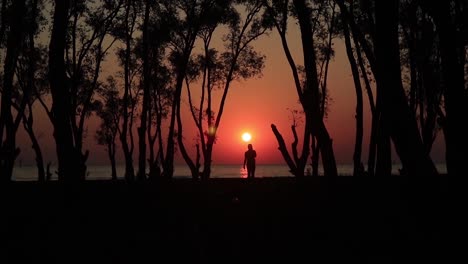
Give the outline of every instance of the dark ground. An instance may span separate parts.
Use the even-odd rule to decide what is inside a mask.
[[[179,179],[168,182],[157,182],[141,184],[127,184],[123,182],[90,181],[72,188],[53,182],[45,184],[17,182],[2,187],[0,239],[6,242],[0,255],[0,263],[191,263],[267,263],[272,262],[295,263],[429,263],[452,263],[458,249],[454,197],[449,187],[447,176],[421,180],[415,185],[409,185],[405,177],[394,176],[389,178],[365,178],[339,177],[335,182],[323,177],[300,180],[293,178],[233,179],[213,179],[203,183]]]

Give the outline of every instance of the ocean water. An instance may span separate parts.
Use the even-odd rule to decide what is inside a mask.
[[[211,177],[214,178],[245,178],[247,174],[246,170],[243,169],[241,165],[213,165]],[[257,164],[255,177],[259,178],[268,177],[290,177],[294,176],[289,172],[287,165],[280,164],[268,165]],[[35,166],[26,166],[15,166],[13,174],[13,180],[18,181],[33,181],[37,180],[37,170]],[[87,180],[103,180],[111,178],[111,170],[110,166],[102,165],[88,165],[88,171]],[[174,178],[190,178],[190,171],[187,165],[176,165],[174,169]],[[337,166],[338,174],[344,176],[350,176],[353,172],[353,164],[342,164]],[[117,166],[117,174],[118,178],[123,178],[125,166]],[[437,167],[440,173],[446,173],[446,168],[445,164],[436,164]],[[399,174],[400,165],[395,164],[392,169],[392,174]],[[58,169],[52,165],[50,169],[53,174],[52,181],[57,179],[55,172]],[[312,169],[308,166],[305,171],[306,175]],[[323,171],[321,167],[319,167],[319,174],[323,176]]]

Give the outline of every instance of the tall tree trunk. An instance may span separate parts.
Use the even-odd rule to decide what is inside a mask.
[[[446,161],[448,173],[452,175],[462,175],[467,172],[466,165],[468,162],[468,155],[463,155],[468,148],[468,128],[465,123],[468,111],[468,93],[465,87],[465,76],[463,58],[458,56],[465,47],[460,46],[458,39],[462,38],[457,31],[451,20],[450,1],[441,1],[433,4],[425,3],[424,4],[432,5],[430,11],[436,23],[439,35],[441,63],[442,63],[442,74],[445,88],[444,90],[445,108],[446,116],[445,114],[446,152]]]
[[[12,19],[8,36],[7,44],[7,48],[4,65],[3,88],[1,100],[0,125],[0,181],[10,181],[13,173],[14,162],[19,153],[19,149],[16,148],[16,131],[11,110],[12,106],[13,82],[14,74],[21,46],[21,41],[23,33],[24,24],[24,20],[25,0],[18,0],[13,2],[12,11]],[[5,129],[5,139],[3,143],[3,135]]]
[[[382,100],[382,113],[383,129],[389,134],[393,141],[396,151],[399,156],[402,163],[403,167],[412,177],[437,175],[437,171],[432,161],[429,156],[425,154],[415,118],[412,114],[407,102],[405,93],[402,85],[400,65],[400,59],[398,37],[398,14],[399,0],[390,0],[388,1],[375,1],[376,13],[376,38],[375,49],[377,61],[377,89],[381,96]]]
[[[182,86],[183,86],[183,81],[185,77],[187,65],[191,51],[191,46],[188,52],[186,47],[185,51],[181,60],[177,62],[177,75],[174,95],[169,129],[168,136],[166,155],[163,165],[163,173],[165,178],[172,178],[174,171],[174,156],[175,146],[174,137],[176,132],[175,129],[176,121],[178,113],[180,106]]]
[[[355,149],[354,148],[353,160],[354,165],[353,174],[355,176],[360,176],[363,172],[361,158],[362,152],[363,130],[363,99],[362,90],[359,73],[358,67],[354,56],[351,44],[350,35],[347,23],[343,25],[345,40],[346,50],[352,73],[355,88],[356,96],[356,116],[355,114],[356,122]]]
[[[353,11],[349,11],[345,5],[343,0],[336,0],[336,2],[340,7],[342,18],[343,16],[345,22],[349,24],[353,38],[360,69],[364,80],[372,116],[370,138],[368,157],[368,168],[367,170],[370,176],[373,176],[375,173],[377,145],[378,132],[378,128],[380,117],[380,109],[375,105],[369,79],[367,76],[367,69],[364,64],[363,53],[366,57],[374,77],[376,76],[376,62],[373,50],[372,49],[364,35],[354,20]],[[371,28],[374,24],[372,21],[370,21]],[[373,33],[376,30],[370,29]],[[375,37],[375,33],[370,35]]]
[[[297,13],[301,34],[302,45],[306,75],[306,86],[304,90],[305,108],[310,114],[305,116],[307,120],[311,125],[311,134],[317,138],[320,147],[325,176],[337,177],[337,172],[336,163],[331,140],[320,113],[319,92],[319,86],[317,74],[316,63],[312,30],[310,9],[306,5],[305,0],[293,0],[294,6]]]
[[[134,175],[133,158],[128,142],[129,118],[131,118],[128,112],[129,103],[131,105],[130,98],[130,55],[131,49],[130,51],[131,30],[128,29],[129,25],[129,17],[130,13],[131,1],[127,0],[126,13],[125,17],[126,31],[126,46],[125,51],[124,74],[124,85],[123,110],[123,122],[120,137],[123,153],[124,151],[125,167],[125,174],[124,176],[127,181],[134,181]]]
[[[149,0],[147,0],[145,4],[145,12],[143,26],[143,89],[143,101],[141,117],[140,122],[140,126],[138,130],[139,140],[139,167],[137,176],[138,180],[142,180],[146,179],[146,137],[147,123],[148,113],[150,105],[150,77],[149,52],[149,21],[150,7]]]
[[[177,63],[177,75],[174,95],[173,98],[173,103],[171,115],[170,125],[168,135],[166,155],[163,166],[163,173],[166,178],[172,178],[174,171],[174,156],[175,144],[174,137],[176,132],[175,127],[177,119],[177,114],[180,107],[181,95],[183,83],[186,73],[187,66],[192,49],[195,38],[192,38],[185,48],[181,58]]]
[[[172,178],[174,171],[174,161],[175,141],[174,143],[175,128],[176,114],[180,100],[181,91],[183,79],[183,76],[177,76],[176,89],[174,95],[174,99],[172,107],[170,124],[169,128],[166,153],[165,159],[163,165],[163,174],[165,178]],[[178,72],[178,75],[182,74]]]
[[[363,77],[364,82],[367,95],[371,112],[371,127],[369,144],[368,159],[368,166],[367,171],[369,176],[374,176],[375,172],[376,148],[376,143],[377,123],[379,115],[374,102],[374,98],[370,83],[366,69],[363,61],[362,54],[359,43],[353,35],[359,67],[361,69],[361,73]]]
[[[183,127],[180,110],[180,105],[178,106],[176,116],[177,114],[177,125],[178,131],[177,135],[178,145],[181,153],[191,172],[192,176],[192,178],[197,179],[198,179],[198,169],[195,165],[193,161],[191,159],[183,143]]]
[[[29,33],[29,42],[28,65],[28,77],[27,92],[28,96],[25,96],[28,101],[27,103],[29,114],[28,118],[23,114],[23,125],[30,138],[32,143],[32,147],[35,153],[36,157],[35,159],[38,172],[38,182],[45,182],[46,180],[45,175],[44,162],[41,149],[38,141],[35,135],[33,127],[34,117],[32,109],[32,101],[30,98],[30,96],[35,89],[35,76],[36,72],[35,63],[36,65],[35,56],[35,40],[36,28],[31,26]],[[32,19],[31,23],[36,23],[37,16],[38,10],[38,0],[32,2],[31,6],[32,12],[31,19]]]
[[[58,162],[58,168],[59,180],[74,181],[81,180],[80,169],[77,161],[80,160],[79,154],[74,147],[73,134],[71,122],[70,109],[71,100],[70,95],[70,81],[67,77],[65,72],[64,53],[66,42],[67,27],[68,23],[69,1],[56,0],[55,4],[54,19],[52,32],[49,49],[49,79],[53,103],[52,107],[54,130],[54,135],[56,143]]]
[[[421,89],[423,89],[427,99],[426,121],[422,127],[422,137],[425,150],[428,155],[430,154],[435,138],[437,131],[436,127],[437,121],[439,117],[437,112],[441,104],[441,97],[438,91],[441,87],[440,83],[440,79],[434,76],[434,64],[424,57],[424,62],[420,70],[422,76],[421,85]]]

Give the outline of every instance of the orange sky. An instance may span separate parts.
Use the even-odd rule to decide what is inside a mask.
[[[242,131],[250,131],[253,137],[252,143],[258,154],[258,163],[283,163],[283,159],[277,148],[278,144],[270,126],[272,123],[276,125],[290,147],[292,140],[292,135],[290,127],[292,123],[291,109],[300,110],[300,107],[291,72],[278,38],[274,31],[269,37],[264,37],[256,42],[256,47],[267,56],[265,69],[262,77],[235,84],[230,92],[219,130],[219,139],[215,149],[214,163],[242,163],[243,153],[247,147],[241,139]],[[354,109],[355,99],[354,90],[346,59],[341,51],[337,51],[337,57],[330,65],[329,80],[330,94],[333,99],[327,124],[331,135],[334,140],[335,151],[339,163],[350,163],[352,159],[352,154],[354,143]],[[291,49],[296,51],[301,49],[297,40],[291,42]],[[296,53],[296,63],[302,63],[298,53]],[[298,130],[299,137],[303,134],[301,126]],[[337,43],[335,48],[342,49],[341,43]]]
[[[285,164],[278,148],[278,144],[270,127],[273,122],[285,138],[287,146],[291,146],[292,138],[290,127],[292,123],[290,109],[300,109],[292,75],[276,32],[272,32],[269,36],[264,36],[255,42],[255,48],[266,56],[266,64],[262,77],[241,82],[234,82],[229,92],[220,126],[218,130],[218,139],[214,149],[213,164],[242,164],[244,151],[248,148],[246,143],[242,141],[241,136],[243,132],[250,132],[253,138],[251,142],[256,150],[258,155],[257,159],[259,164]],[[338,163],[352,163],[352,156],[354,147],[355,127],[355,107],[356,99],[351,75],[342,40],[335,40],[335,46],[336,56],[330,64],[328,83],[329,93],[332,99],[326,124],[332,138],[336,158]],[[50,122],[39,107],[37,112],[36,129],[42,147],[46,162],[51,161],[55,165],[55,144],[53,140]],[[108,160],[103,146],[98,146],[94,139],[94,131],[97,123],[96,119],[88,121],[88,136],[85,140],[85,146],[91,151],[88,164],[108,164]],[[18,144],[22,151],[19,158],[24,164],[33,164],[34,157],[29,139],[21,129],[18,136]],[[364,98],[365,123],[364,132],[363,160],[366,164],[370,117],[367,98]],[[299,44],[300,39],[296,30],[289,33],[290,47],[294,54],[297,64],[303,64],[300,55],[297,51],[301,50]],[[195,135],[190,127],[193,122],[191,118],[187,115],[184,123],[186,143],[187,147],[193,144]],[[436,162],[443,161],[443,146],[439,137],[438,144],[434,145],[433,157]],[[188,115],[187,100],[181,102],[185,107],[184,112]],[[118,148],[118,160],[122,160],[121,150]],[[112,58],[108,58],[108,65],[112,64]],[[178,163],[185,163],[179,156]],[[137,149],[134,158],[137,162]],[[300,127],[297,133],[302,134]],[[217,104],[213,110],[217,111]],[[394,160],[399,160],[395,155]],[[107,72],[109,68],[102,71]]]

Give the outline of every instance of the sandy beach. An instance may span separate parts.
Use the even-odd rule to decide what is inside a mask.
[[[199,183],[188,179],[129,184],[122,181],[88,181],[78,185],[68,186],[55,182],[44,184],[29,182],[12,183],[4,188],[2,227],[2,240],[6,240],[6,263],[148,263],[160,261],[167,263],[186,261],[193,263],[225,263],[282,261],[290,263],[422,263],[429,260],[447,264],[454,253],[452,196],[449,191],[447,176],[427,180],[415,186],[408,183],[408,178],[395,176],[388,178],[367,178],[339,177],[333,181],[324,177],[299,179],[291,178],[235,179],[214,179]]]

